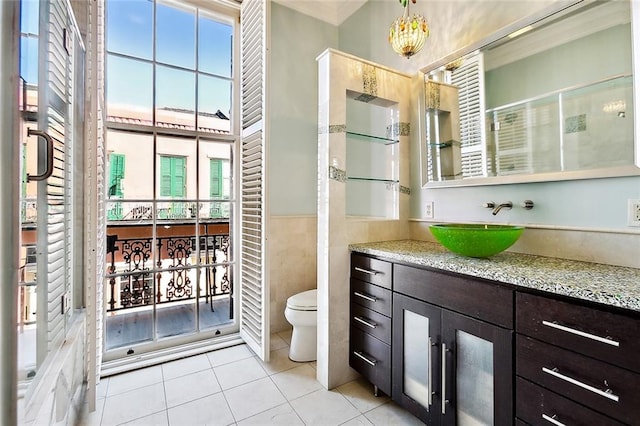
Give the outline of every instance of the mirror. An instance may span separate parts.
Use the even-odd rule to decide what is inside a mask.
[[[634,141],[635,107],[638,101],[634,98],[633,75],[634,61],[631,16],[632,1],[588,2],[582,1],[519,28],[511,28],[474,48],[424,69],[424,134],[421,143],[423,185],[429,187],[510,183],[633,175],[640,174],[639,149]]]

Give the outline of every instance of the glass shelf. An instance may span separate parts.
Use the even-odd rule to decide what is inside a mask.
[[[399,183],[399,180],[387,179],[383,178],[365,177],[358,177],[348,176],[347,178],[348,180],[359,181],[384,182],[382,183]]]
[[[371,141],[371,142],[382,143],[385,145],[391,145],[399,143],[399,139],[388,138],[361,133],[349,131],[346,131],[347,136],[354,137],[360,139],[367,139]]]

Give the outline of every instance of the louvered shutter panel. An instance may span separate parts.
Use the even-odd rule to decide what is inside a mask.
[[[252,0],[241,3],[241,101],[242,113],[240,193],[240,237],[241,243],[240,278],[240,334],[247,344],[262,360],[269,361],[269,292],[266,256],[266,219],[267,209],[265,196],[266,192],[266,152],[264,111],[266,94],[267,44],[268,2],[264,0]]]
[[[218,159],[210,159],[210,198],[218,198],[222,197],[222,160]]]
[[[41,19],[39,49],[46,57],[44,61],[40,61],[39,84],[40,109],[38,126],[52,137],[54,146],[53,159],[53,173],[48,179],[38,182],[38,197],[37,242],[38,246],[37,271],[38,292],[47,296],[38,298],[37,319],[38,330],[47,330],[47,348],[38,344],[37,357],[39,365],[45,358],[48,352],[60,346],[65,338],[67,322],[71,312],[67,297],[72,279],[73,218],[71,209],[73,189],[72,175],[67,165],[73,164],[73,127],[70,122],[70,108],[74,82],[72,26],[65,2],[47,2],[40,4],[47,19]],[[39,161],[46,161],[46,152],[38,152]],[[39,170],[44,170],[44,164],[39,164]]]
[[[160,159],[160,196],[171,196],[172,189],[171,180],[171,161],[170,157],[162,156]]]
[[[451,83],[459,88],[460,127],[462,166],[462,173],[464,178],[487,176],[487,152],[485,144],[485,122],[483,113],[484,109],[483,70],[482,53],[478,54],[465,60],[463,64],[451,73]]]
[[[170,169],[171,175],[171,196],[174,198],[185,198],[186,180],[186,159],[182,157],[175,157],[171,159],[171,165]]]

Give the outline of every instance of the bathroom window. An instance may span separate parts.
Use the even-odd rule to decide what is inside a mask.
[[[237,332],[232,298],[235,263],[232,254],[234,200],[230,188],[235,143],[239,132],[235,113],[239,88],[234,46],[238,38],[238,10],[223,1],[198,2],[166,0],[106,0],[106,143],[110,158],[106,206],[108,213],[107,235],[113,244],[107,255],[107,272],[105,276],[105,362],[125,358],[131,347],[138,354],[167,346],[167,339],[175,339],[176,344]],[[145,314],[145,324],[130,319],[140,312]],[[147,291],[155,297],[143,297]]]

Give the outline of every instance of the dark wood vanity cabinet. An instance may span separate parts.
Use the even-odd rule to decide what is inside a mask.
[[[640,424],[640,317],[639,313],[435,269],[392,262],[352,252],[351,281],[351,318],[350,365],[400,405],[429,425],[483,424],[502,425],[599,425]]]
[[[374,391],[377,395],[379,390],[391,396],[391,323],[392,301],[392,263],[360,255],[353,253],[351,259],[350,300],[350,320],[349,365],[374,384]]]
[[[609,424],[640,424],[640,318],[634,316],[539,295],[516,292],[516,371],[518,378],[516,384],[516,417],[529,424],[586,424],[590,425]]]
[[[510,328],[513,323],[513,291],[500,285],[429,270],[394,264],[393,324],[392,341],[392,396],[395,401],[426,423],[432,425],[480,424],[499,425],[513,425],[513,345],[513,332]],[[498,321],[490,324],[479,313]],[[503,310],[510,311],[511,315],[504,315]]]

